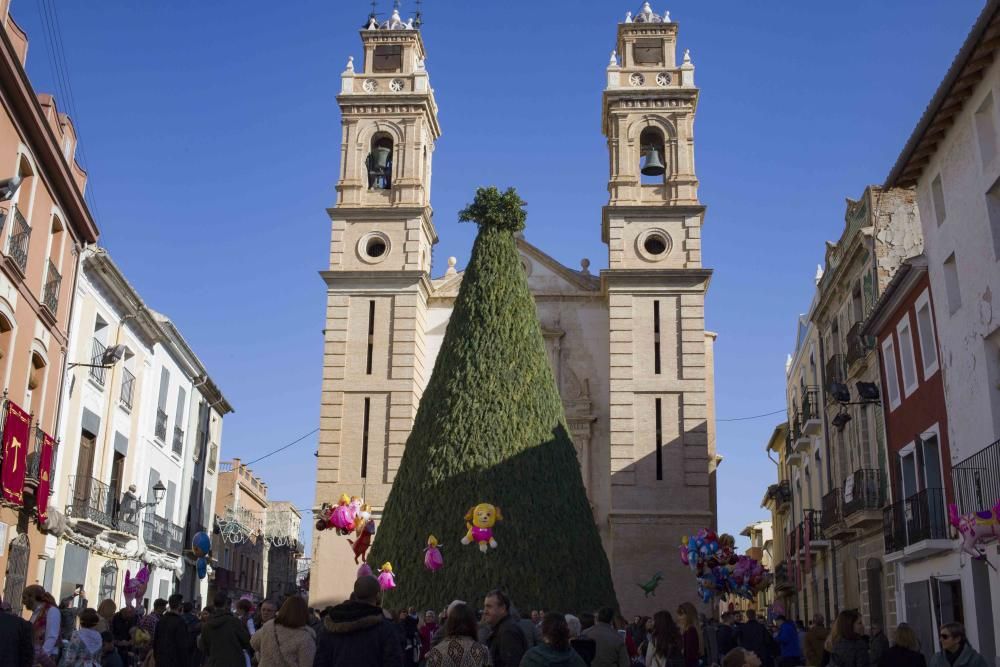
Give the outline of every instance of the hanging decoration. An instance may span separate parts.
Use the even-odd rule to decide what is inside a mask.
[[[130,570],[126,570],[123,588],[126,606],[133,607],[138,607],[145,593],[147,587],[150,574],[149,566],[145,563],[142,568],[138,571],[135,577],[131,577]]]
[[[986,560],[985,550],[980,547],[980,543],[1000,538],[1000,499],[998,499],[992,509],[960,515],[956,505],[952,504],[948,506],[950,524],[956,528],[962,538],[961,551],[978,560]]]
[[[387,562],[382,565],[378,580],[381,590],[385,591],[396,588],[395,576],[390,562]]]
[[[2,439],[3,458],[0,467],[0,484],[2,484],[2,499],[7,502],[19,506],[24,505],[23,490],[26,473],[27,447],[29,442],[30,424],[31,416],[12,401],[6,400],[5,407],[7,412]]]
[[[432,572],[436,572],[442,568],[444,563],[437,538],[433,534],[428,537],[427,546],[424,551],[424,564],[426,568]]]
[[[664,577],[663,572],[656,572],[650,580],[644,583],[637,584],[645,593],[644,597],[655,596],[655,591]]]
[[[751,599],[770,585],[772,575],[759,561],[747,555],[738,555],[735,551],[735,538],[727,534],[717,535],[713,531],[703,528],[694,535],[683,538],[679,550],[680,560],[694,572],[697,580],[699,597],[706,603],[717,597],[726,601],[730,595],[747,599]]]
[[[486,553],[489,547],[496,549],[498,545],[493,535],[493,528],[496,522],[503,520],[500,508],[488,503],[480,503],[469,510],[465,516],[467,533],[460,542],[464,545],[476,543],[482,553]]]
[[[199,579],[204,579],[207,573],[207,559],[211,553],[211,538],[206,532],[197,532],[192,539],[192,551],[197,559],[196,564],[196,568]]]
[[[376,527],[375,522],[371,515],[371,510],[369,504],[363,504],[355,520],[355,540],[347,540],[352,547],[356,564],[367,557],[367,552],[371,545],[372,538],[376,531]]]
[[[50,477],[55,448],[55,443],[52,437],[42,431],[42,442],[39,457],[39,471],[38,486],[36,492],[36,507],[39,524],[46,524],[48,517],[48,502],[51,485]]]

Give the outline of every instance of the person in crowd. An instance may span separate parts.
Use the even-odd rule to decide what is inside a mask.
[[[444,626],[444,638],[430,649],[426,658],[426,667],[487,667],[492,664],[489,649],[477,641],[478,631],[476,616],[472,608],[463,602],[455,601],[448,607]]]
[[[415,615],[407,609],[400,609],[397,613],[397,630],[399,634],[403,655],[403,667],[415,667],[419,664],[421,649],[421,641],[419,631],[419,622]]]
[[[100,663],[100,667],[125,667],[120,654],[115,645],[114,635],[110,631],[106,631],[101,634],[102,640],[102,653]],[[199,665],[192,663],[192,667],[199,667]]]
[[[79,615],[80,629],[73,632],[66,648],[59,663],[59,667],[91,667],[100,662],[103,650],[103,642],[101,634],[95,629],[101,619],[95,609],[85,608]]]
[[[103,634],[103,633],[111,630],[111,622],[117,610],[116,603],[110,599],[106,599],[100,602],[96,610],[100,618],[98,625],[96,629]]]
[[[362,576],[355,581],[351,599],[326,610],[324,617],[324,629],[319,638],[313,667],[399,667],[403,661],[402,650],[397,632],[392,621],[385,617],[383,610],[378,606],[379,586],[377,579],[372,576]]]
[[[43,667],[50,667],[54,664],[60,648],[59,643],[61,628],[61,615],[54,599],[41,585],[27,585],[22,594],[22,605],[32,612],[29,622],[32,624],[35,656],[35,662]]]
[[[596,621],[593,626],[583,631],[583,636],[593,639],[596,645],[595,656],[591,663],[591,667],[628,667],[630,661],[624,640],[611,625],[614,619],[614,610],[607,607],[598,611]]]
[[[528,649],[528,639],[515,618],[510,613],[511,603],[508,597],[501,591],[497,590],[488,593],[484,601],[483,620],[488,628],[488,635],[485,642],[490,650],[493,667],[515,667],[519,666],[524,655]]]
[[[247,630],[248,634],[252,636],[256,631],[257,627],[253,618],[253,606],[250,600],[242,598],[236,602],[235,608],[236,610],[235,615],[244,625]]]
[[[755,610],[751,609],[746,611],[746,621],[739,626],[737,632],[737,641],[738,647],[754,654],[762,664],[769,666],[774,663],[772,657],[774,653],[772,649],[773,639],[765,627],[758,621]]]
[[[313,667],[316,651],[316,635],[308,625],[309,612],[305,600],[297,596],[290,596],[285,601],[279,611],[266,621],[251,638],[251,644],[257,657],[259,667]]]
[[[823,660],[824,654],[824,645],[830,630],[825,625],[825,620],[823,614],[818,614],[813,617],[811,626],[807,631],[805,639],[802,646],[805,665],[812,667],[819,667],[824,664]]]
[[[173,594],[168,601],[168,608],[161,616],[156,627],[152,642],[152,649],[156,667],[188,667],[191,656],[190,636],[188,626],[181,614],[182,610],[183,596],[179,594]]]
[[[183,602],[181,608],[181,617],[185,624],[188,634],[189,664],[193,667],[200,667],[202,661],[202,657],[197,647],[197,639],[201,629],[201,622],[198,614],[195,613],[194,606],[192,602]]]
[[[318,641],[319,634],[323,628],[323,621],[318,610],[309,606],[309,617],[308,624],[313,630]]]
[[[988,663],[983,656],[976,651],[968,642],[965,627],[961,623],[953,622],[942,625],[939,631],[939,637],[942,649],[932,658],[930,667],[988,667]]]
[[[205,667],[244,667],[247,661],[246,657],[251,650],[249,633],[243,620],[239,619],[230,612],[230,601],[226,593],[220,592],[215,595],[212,612],[202,624],[202,629],[197,644],[205,659]]]
[[[130,657],[132,646],[132,632],[136,627],[138,622],[135,611],[131,606],[122,607],[113,617],[111,624],[111,632],[122,663],[127,667],[130,665]]]
[[[549,612],[543,617],[541,629],[542,643],[528,650],[521,661],[521,667],[586,667],[586,663],[570,646],[570,631],[565,616],[559,613]]]
[[[892,646],[883,653],[878,663],[873,663],[873,667],[927,667],[926,659],[920,651],[919,643],[916,634],[908,624],[902,622],[895,630]]]
[[[838,616],[836,623],[837,639],[832,643],[831,658],[831,664],[837,667],[870,667],[871,663],[869,645],[864,636],[864,625],[860,614],[855,610],[843,610]]]
[[[684,667],[698,667],[704,654],[704,641],[699,623],[697,611],[692,603],[684,602],[679,607],[677,611],[680,622],[684,652]]]
[[[81,583],[74,587],[73,592],[60,600],[59,606],[61,622],[60,639],[64,642],[69,641],[76,629],[78,617],[83,610],[88,607],[88,602]]]
[[[726,654],[722,661],[722,667],[759,667],[763,664],[761,658],[751,651],[741,647],[736,647]]]
[[[683,651],[683,643],[681,631],[668,611],[662,610],[655,613],[652,619],[653,627],[648,643],[648,647],[644,656],[646,667],[680,667],[684,664]]]
[[[871,624],[871,632],[869,641],[871,664],[875,666],[879,664],[883,655],[889,650],[890,646],[888,639],[884,633],[882,625],[876,621]]]
[[[779,654],[778,667],[795,667],[801,664],[802,660],[802,654],[797,625],[782,614],[777,614],[776,619],[778,625],[777,640],[779,647]]]
[[[591,665],[596,653],[596,643],[593,639],[581,636],[582,626],[580,619],[574,615],[567,614],[566,619],[570,634],[570,645],[573,649],[581,658],[588,667]]]
[[[18,616],[2,610],[4,605],[0,605],[0,647],[4,647],[0,654],[0,667],[31,667],[34,660],[34,646],[32,625]]]
[[[526,641],[526,650],[540,644],[542,640],[541,631],[541,625],[540,621],[536,623],[531,620],[527,617],[522,617],[516,607],[512,607],[509,614],[514,618],[525,637]]]
[[[424,662],[431,647],[431,640],[438,628],[437,615],[433,610],[428,610],[424,612],[419,630],[421,645],[420,661]]]
[[[535,625],[540,625],[542,618],[537,609],[530,612],[530,618],[531,622]]]
[[[582,612],[579,616],[581,622],[582,634],[594,626],[596,621],[596,617],[594,613],[588,612]]]
[[[439,618],[439,623],[437,628],[432,634],[430,644],[432,648],[442,642],[446,636],[446,627],[448,614],[450,609],[460,603],[465,604],[463,601],[455,600],[446,608],[441,611]]]
[[[254,629],[259,629],[268,621],[273,620],[278,609],[277,603],[268,600],[261,603],[257,611],[253,616]]]
[[[718,645],[718,624],[715,618],[707,617],[703,614],[700,614],[701,624],[705,646],[704,650],[705,656],[705,663],[711,665],[718,664],[720,657]]]
[[[718,649],[720,657],[724,657],[737,645],[736,636],[736,630],[733,623],[733,614],[729,612],[722,613],[721,622],[717,629],[717,639]]]

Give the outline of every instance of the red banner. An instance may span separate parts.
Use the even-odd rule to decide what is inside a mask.
[[[40,523],[44,523],[47,519],[47,504],[51,482],[50,478],[51,474],[51,469],[55,451],[55,444],[53,438],[47,434],[43,433],[43,439],[40,454],[38,486],[36,492],[37,516]]]
[[[26,469],[27,448],[29,443],[30,423],[30,416],[14,403],[8,400],[6,404],[7,412],[2,439],[3,455],[2,469],[0,469],[0,481],[3,499],[12,503],[23,505],[23,491]]]

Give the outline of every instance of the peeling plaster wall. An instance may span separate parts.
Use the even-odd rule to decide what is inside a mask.
[[[1000,132],[996,101],[1000,99],[1000,62],[994,62],[922,173],[917,188],[927,252],[939,343],[943,365],[952,459],[955,464],[1000,438],[1000,313],[995,312],[994,295],[1000,294],[1000,267],[998,260],[1000,224],[991,226],[986,195],[1000,178],[1000,158],[995,155],[984,164],[977,133],[975,115],[992,94],[994,103],[987,117]],[[961,305],[951,311],[943,263],[953,252],[955,256]],[[932,196],[932,183],[940,175],[944,201],[944,219],[939,223]]]
[[[883,292],[902,263],[907,259],[923,252],[924,245],[919,212],[915,192],[911,189],[894,188],[873,193],[873,198],[877,201],[874,233],[877,275],[878,279],[878,295]]]

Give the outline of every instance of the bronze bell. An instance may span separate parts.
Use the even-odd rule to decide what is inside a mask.
[[[644,164],[641,169],[641,174],[648,176],[660,176],[665,174],[666,168],[661,161],[658,150],[653,146],[646,148]]]
[[[384,171],[391,156],[391,149],[385,146],[377,146],[374,151],[374,155],[375,159],[374,168],[380,172]]]

